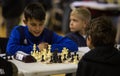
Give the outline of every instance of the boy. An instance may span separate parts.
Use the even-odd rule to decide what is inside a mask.
[[[119,73],[120,65],[120,53],[114,46],[115,44],[116,30],[112,24],[113,23],[109,21],[108,18],[104,17],[98,17],[100,18],[93,19],[91,22],[87,32],[87,46],[92,49],[91,50],[83,56],[78,65],[77,74],[76,76],[120,76],[120,71]]]
[[[71,33],[70,33],[65,36],[71,39],[77,43],[79,47],[84,46],[86,46],[86,39],[85,35],[86,37],[86,32],[85,31],[86,27],[89,23],[91,19],[91,14],[89,10],[85,8],[75,8],[75,10],[74,8],[70,14],[70,25],[69,25]]]
[[[64,47],[65,47],[72,51],[77,51],[78,49],[78,48],[77,44],[65,37],[60,36],[55,33],[51,31],[46,28],[45,28],[44,24],[45,20],[45,16],[46,16],[44,8],[38,3],[33,3],[29,4],[25,9],[24,12],[25,20],[23,20],[26,25],[27,26],[17,26],[12,30],[11,35],[9,38],[9,40],[7,46],[7,54],[12,55],[13,55],[18,51],[22,51],[26,53],[30,54],[30,53],[33,49],[33,44],[36,44],[37,46],[37,50],[41,51],[43,48],[47,48],[48,44],[49,44],[53,45],[51,46],[51,50],[52,52],[57,49],[59,53],[60,52],[61,52],[63,48]]]

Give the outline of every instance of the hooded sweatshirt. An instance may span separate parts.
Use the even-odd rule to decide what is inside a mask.
[[[79,63],[78,62],[78,67],[77,71],[76,76],[120,76],[120,51],[119,51],[115,48],[111,46],[104,46],[102,47],[96,47],[96,48],[91,50],[83,56]]]

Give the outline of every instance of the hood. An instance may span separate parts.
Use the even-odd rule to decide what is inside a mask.
[[[106,64],[115,65],[120,65],[120,51],[118,51],[115,47],[111,47],[107,46],[108,47],[97,47],[94,49],[92,49],[87,53],[83,56],[84,61],[85,60],[90,61],[98,63]]]

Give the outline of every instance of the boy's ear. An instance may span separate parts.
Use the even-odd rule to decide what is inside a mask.
[[[93,44],[92,43],[92,39],[90,35],[87,37],[87,45],[90,49],[94,48]]]

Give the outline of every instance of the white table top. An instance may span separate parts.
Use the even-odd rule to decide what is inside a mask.
[[[8,60],[10,61],[13,63],[17,66],[19,72],[18,73],[19,75],[18,76],[47,76],[47,75],[53,75],[53,74],[65,74],[65,73],[75,73],[77,69],[77,64],[74,64],[74,63],[53,63],[53,64],[45,64],[45,63],[41,63],[41,62],[35,62],[35,63],[25,63],[21,61],[18,61],[19,60],[13,59],[13,60]],[[80,47],[78,53],[80,55],[80,58],[85,54],[85,52],[83,52],[81,50],[85,50],[86,49],[86,47],[83,47],[82,49]],[[1,57],[3,54],[0,54]],[[83,49],[83,48],[85,48],[85,49]],[[88,49],[87,49],[88,50]]]
[[[57,74],[70,73],[75,73],[77,68],[77,64],[69,63],[59,63],[61,64],[58,63],[54,64],[56,63],[50,64],[45,64],[40,62],[32,63],[26,63],[16,60],[9,60],[12,62],[18,67],[19,72],[19,76],[44,76],[53,74]]]

